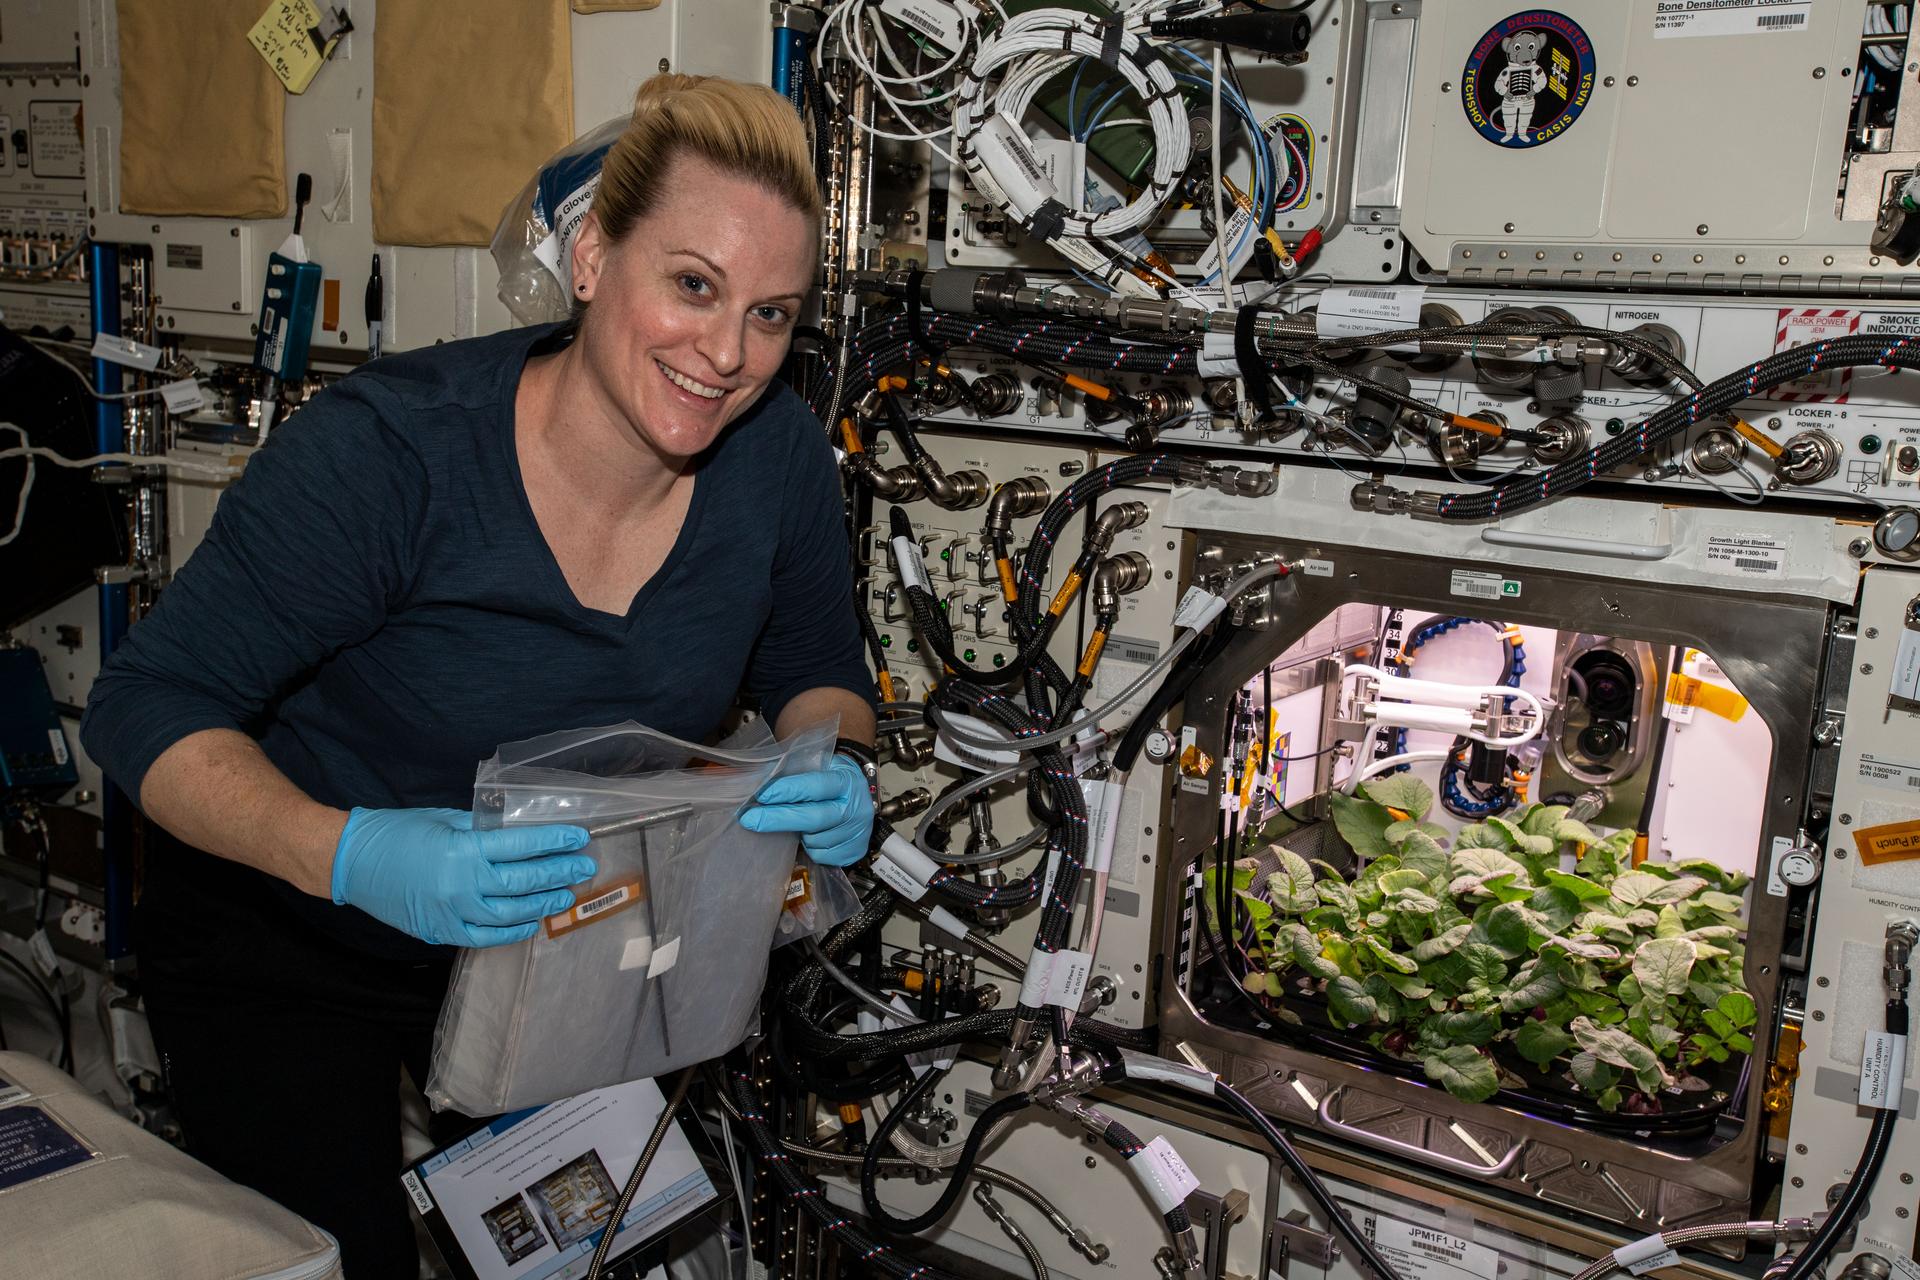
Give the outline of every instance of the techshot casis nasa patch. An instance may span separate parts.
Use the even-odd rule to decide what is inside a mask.
[[[1475,43],[1461,75],[1461,98],[1469,123],[1485,140],[1515,150],[1549,143],[1570,128],[1587,106],[1594,88],[1596,60],[1593,45],[1578,22],[1556,11],[1536,9],[1516,13],[1495,24]]]

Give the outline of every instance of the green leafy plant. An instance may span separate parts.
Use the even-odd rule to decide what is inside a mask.
[[[1601,837],[1556,806],[1536,805],[1450,833],[1426,819],[1434,796],[1421,780],[1399,775],[1363,783],[1358,796],[1332,796],[1332,819],[1362,865],[1353,877],[1276,847],[1279,869],[1258,879],[1258,860],[1245,858],[1233,867],[1234,891],[1256,939],[1246,951],[1245,985],[1277,1018],[1302,1021],[1281,999],[1291,993],[1319,997],[1333,1026],[1361,1030],[1376,1050],[1421,1064],[1428,1079],[1469,1102],[1485,1100],[1502,1087],[1528,1087],[1522,1062],[1541,1072],[1561,1072],[1602,1111],[1656,1114],[1664,1092],[1698,1084],[1692,1069],[1752,1051],[1757,1007],[1743,985],[1742,891],[1749,878],[1703,861],[1631,864],[1632,830]],[[1203,896],[1211,919],[1218,889],[1209,870]]]

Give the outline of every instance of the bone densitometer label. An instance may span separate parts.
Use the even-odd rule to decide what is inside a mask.
[[[1811,20],[1813,0],[1659,0],[1654,9],[1654,35],[1658,38],[1789,34],[1806,30]]]

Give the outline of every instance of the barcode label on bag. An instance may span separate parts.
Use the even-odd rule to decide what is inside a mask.
[[[643,895],[642,883],[635,880],[622,883],[581,901],[567,911],[545,918],[545,928],[549,938],[554,938],[613,914],[640,900]]]

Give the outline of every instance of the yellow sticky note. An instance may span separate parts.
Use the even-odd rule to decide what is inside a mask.
[[[309,86],[325,60],[325,53],[317,46],[310,31],[319,29],[323,15],[311,0],[273,0],[248,34],[248,39],[290,92],[300,94]]]

